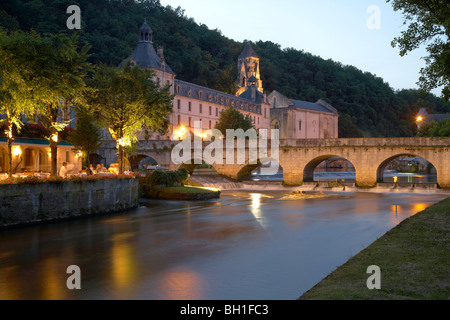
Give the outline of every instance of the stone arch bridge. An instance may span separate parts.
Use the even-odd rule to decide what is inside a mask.
[[[399,156],[410,156],[423,158],[431,163],[436,169],[438,186],[442,188],[450,188],[450,138],[352,138],[330,139],[281,139],[278,144],[278,160],[275,151],[271,150],[271,144],[268,140],[267,155],[258,158],[262,161],[273,159],[278,161],[283,170],[284,183],[288,185],[300,185],[305,181],[313,181],[313,171],[320,162],[332,157],[341,157],[351,162],[356,172],[356,186],[361,187],[374,187],[377,183],[382,181],[383,171],[388,163]],[[137,152],[136,158],[151,157],[161,165],[171,170],[179,168],[182,164],[175,164],[172,160],[172,150],[180,141],[159,141],[140,141]],[[240,148],[235,144],[234,154],[235,158],[234,164],[227,164],[225,150],[223,154],[223,161],[216,161],[221,163],[209,163],[221,174],[236,179],[243,168],[249,164],[248,140],[245,149]],[[108,164],[114,162],[118,156],[114,141],[104,143],[104,148],[100,151]],[[245,153],[245,162],[236,161],[238,155]],[[200,146],[203,151],[212,142],[204,142]],[[194,152],[194,143],[192,143],[192,155],[191,160],[195,159]]]

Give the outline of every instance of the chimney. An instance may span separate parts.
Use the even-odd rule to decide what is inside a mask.
[[[163,52],[163,48],[164,47],[160,46],[157,49],[157,54],[159,57],[161,61],[161,67],[164,71],[165,69],[165,61]]]

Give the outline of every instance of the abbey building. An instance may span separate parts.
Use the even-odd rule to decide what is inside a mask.
[[[200,121],[204,130],[214,128],[219,119],[221,112],[228,107],[234,107],[245,115],[249,115],[256,129],[279,129],[281,139],[332,138],[337,138],[337,130],[338,114],[335,108],[320,100],[315,103],[290,99],[275,90],[267,96],[264,92],[260,71],[260,59],[249,43],[247,43],[238,58],[238,73],[236,83],[236,94],[232,95],[195,84],[176,79],[176,75],[165,60],[162,47],[155,50],[153,43],[153,31],[145,21],[139,30],[139,40],[135,49],[129,57],[123,61],[121,65],[129,60],[132,64],[151,69],[155,72],[155,80],[162,85],[171,85],[171,93],[176,95],[173,101],[173,112],[170,119],[169,133],[163,137],[154,132],[149,140],[178,140],[187,132],[194,132],[194,122]]]

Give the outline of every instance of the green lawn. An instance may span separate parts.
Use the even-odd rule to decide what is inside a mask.
[[[178,187],[171,187],[159,188],[157,198],[167,200],[205,200],[213,198],[220,198],[220,190],[214,190],[195,187],[185,186],[180,186]]]
[[[394,300],[407,299],[417,299],[448,300],[450,296],[450,245],[449,241],[450,221],[450,198],[448,198],[405,220],[351,259],[332,273],[298,299],[316,299],[325,300],[336,299],[340,300],[361,299],[367,300],[372,299]],[[372,265],[380,266],[381,273],[381,289],[368,290],[366,283],[371,274],[366,274],[367,268]]]

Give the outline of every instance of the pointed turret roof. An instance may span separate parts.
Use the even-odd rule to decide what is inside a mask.
[[[140,41],[138,43],[132,54],[126,59],[121,62],[119,66],[122,66],[126,61],[131,60],[134,64],[138,65],[143,68],[150,68],[159,70],[164,71],[168,73],[175,74],[171,68],[161,58],[157,53],[152,43],[150,38],[146,40],[142,40],[141,33],[144,32],[152,33],[151,29],[147,23],[145,21],[139,30]]]
[[[239,56],[239,60],[240,59],[248,57],[252,57],[259,58],[258,56],[252,47],[250,43],[251,42],[247,42],[247,43],[243,50]]]

